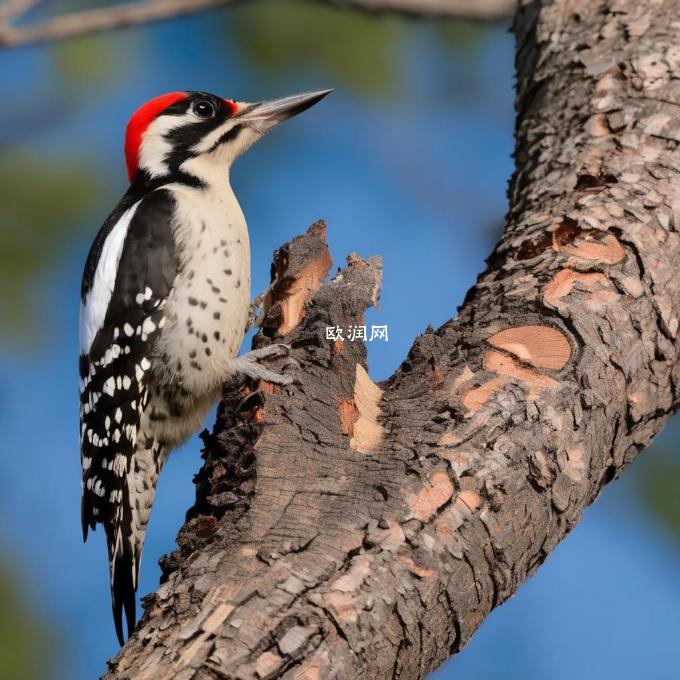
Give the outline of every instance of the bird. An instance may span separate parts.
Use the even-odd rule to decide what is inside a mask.
[[[318,103],[332,91],[327,89],[254,103],[240,102],[199,91],[177,91],[155,97],[136,110],[127,124],[124,147],[129,187],[94,238],[85,262],[80,297],[80,440],[82,483],[81,520],[84,542],[90,529],[103,525],[108,551],[112,611],[117,638],[123,646],[123,611],[129,638],[136,624],[135,600],[144,541],[159,474],[171,451],[199,429],[225,382],[241,375],[284,385],[292,380],[290,375],[269,370],[262,362],[286,353],[287,347],[276,344],[238,356],[250,312],[250,248],[247,222],[229,182],[231,164],[276,125]]]

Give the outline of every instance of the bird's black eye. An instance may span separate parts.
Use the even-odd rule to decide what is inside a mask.
[[[212,103],[206,100],[201,100],[194,103],[192,109],[194,114],[203,119],[209,119],[215,116],[215,108]]]

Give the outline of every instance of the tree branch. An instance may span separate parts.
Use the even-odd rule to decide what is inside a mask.
[[[0,6],[0,25],[3,26],[25,14],[33,7],[37,4],[38,0],[5,0]]]
[[[229,6],[243,0],[140,0],[136,2],[116,4],[108,7],[73,12],[32,25],[17,27],[12,24],[37,4],[38,0],[6,0],[0,7],[0,48],[15,47],[60,40],[136,25],[140,25]],[[461,18],[487,21],[504,19],[510,16],[515,5],[515,0],[318,0],[325,3],[376,13],[390,12],[418,16]]]
[[[489,21],[495,21],[507,19],[511,16],[517,4],[516,0],[321,0],[335,5],[349,7],[374,13],[398,13],[413,16],[419,16]]]
[[[59,16],[34,25],[14,27],[9,20],[16,21],[23,13],[22,5],[33,6],[36,2],[17,0],[6,0],[6,4],[18,6],[19,10],[14,12],[6,11],[0,26],[0,47],[15,47],[88,35],[129,26],[169,19],[234,4],[235,0],[141,0],[137,2],[116,4],[109,7],[78,11]]]
[[[380,277],[379,262],[355,258],[329,283],[321,285],[330,261],[321,224],[276,253],[264,327],[255,342],[290,341],[300,383],[280,390],[264,385],[244,401],[241,389],[226,388],[213,432],[205,435],[204,466],[197,478],[197,501],[178,537],[178,549],[163,561],[164,584],[146,600],[146,611],[137,632],[112,662],[106,678],[298,678],[420,678],[462,647],[491,610],[512,595],[580,519],[584,510],[658,432],[679,403],[680,215],[680,56],[671,20],[676,0],[522,0],[516,19],[518,82],[516,163],[506,232],[455,319],[420,336],[394,377],[376,386],[365,373],[365,347],[359,342],[332,343],[325,339],[326,326],[362,324],[365,307],[375,303]]]

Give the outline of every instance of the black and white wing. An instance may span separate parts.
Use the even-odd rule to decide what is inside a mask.
[[[154,344],[164,323],[164,306],[172,288],[177,271],[176,253],[171,224],[175,202],[169,191],[160,188],[135,203],[126,198],[105,224],[93,244],[86,263],[81,295],[80,345],[80,395],[82,491],[81,519],[84,540],[89,528],[95,529],[98,522],[104,524],[109,552],[113,609],[117,632],[122,645],[122,608],[126,611],[129,631],[134,625],[134,597],[139,559],[132,536],[136,491],[129,482],[132,459],[138,446],[140,419],[148,398],[148,381]]]

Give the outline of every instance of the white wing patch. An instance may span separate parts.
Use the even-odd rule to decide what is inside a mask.
[[[125,240],[130,223],[141,201],[138,201],[122,215],[105,240],[93,279],[93,283],[84,303],[81,301],[80,318],[80,352],[84,355],[88,354],[97,333],[103,325],[107,310],[115,284],[117,271]]]

